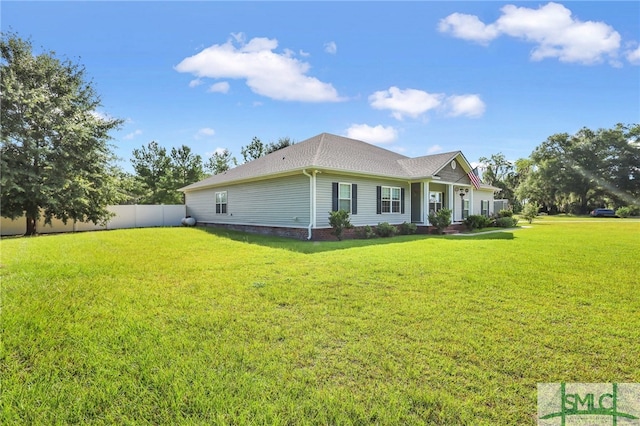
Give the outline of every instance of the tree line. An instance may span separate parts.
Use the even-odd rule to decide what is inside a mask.
[[[613,128],[593,130],[585,127],[574,134],[560,133],[549,136],[546,140],[536,147],[529,157],[509,162],[502,153],[495,154],[488,158],[484,157],[479,160],[486,166],[483,176],[483,182],[500,188],[497,198],[508,199],[517,213],[525,203],[536,203],[546,212],[551,214],[562,213],[585,214],[595,208],[602,207],[616,208],[624,206],[634,207],[637,211],[640,207],[640,124],[617,124]]]
[[[209,175],[222,173],[238,165],[238,161],[227,148],[214,152],[206,161],[184,144],[177,148],[173,147],[169,150],[153,141],[144,146],[133,150],[130,161],[135,173],[128,173],[120,170],[118,174],[119,186],[121,197],[120,204],[177,204],[183,202],[183,195],[178,189],[203,179]],[[280,138],[277,142],[264,144],[258,137],[254,137],[249,145],[241,147],[243,162],[248,162],[296,143],[287,137]]]
[[[92,82],[87,79],[85,68],[67,59],[58,59],[53,51],[34,55],[31,42],[11,33],[2,33],[0,39],[0,93],[2,104],[0,111],[0,202],[2,216],[12,219],[26,216],[28,236],[36,233],[36,223],[42,217],[48,224],[54,219],[103,223],[110,218],[107,205],[133,203],[165,204],[182,202],[178,188],[194,183],[209,174],[222,173],[239,163],[227,149],[215,153],[205,161],[185,145],[167,150],[154,141],[133,151],[131,161],[135,173],[129,173],[116,166],[118,160],[112,150],[110,133],[122,126],[123,120],[96,113],[101,104]],[[501,153],[480,160],[486,165],[483,180],[501,189],[498,197],[508,198],[516,211],[525,203],[538,203],[550,213],[562,212],[583,213],[595,207],[637,206],[640,196],[640,124],[619,124],[610,129],[582,129],[574,135],[563,133],[550,136],[535,149],[530,157],[511,162]],[[251,161],[293,144],[288,137],[265,145],[255,136],[251,142],[241,148],[242,162]]]

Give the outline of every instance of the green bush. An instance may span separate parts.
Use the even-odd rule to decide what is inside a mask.
[[[505,209],[498,211],[498,216],[499,218],[508,217],[512,217],[513,215],[513,211],[511,210]]]
[[[371,226],[367,225],[357,230],[357,235],[359,238],[368,239],[376,238],[377,236],[376,232],[373,230]]]
[[[396,234],[398,231],[397,227],[391,225],[387,222],[381,222],[383,223],[378,223],[376,230],[377,235],[381,237],[390,237]]]
[[[430,213],[428,217],[429,219],[429,223],[436,228],[436,232],[441,235],[445,229],[451,224],[451,216],[452,210],[444,208],[435,213]]]
[[[498,227],[505,228],[509,228],[517,226],[518,220],[517,218],[509,217],[501,217],[497,219],[496,218],[495,225]]]
[[[626,218],[630,216],[631,216],[631,208],[626,206],[625,206],[618,208],[615,213],[617,214],[616,215],[622,218]]]
[[[464,223],[469,230],[480,229],[487,227],[491,224],[491,219],[485,216],[481,215],[470,215],[465,219]]]
[[[410,223],[404,222],[398,226],[398,230],[401,235],[408,235],[415,234],[417,231],[417,225],[413,223]]]
[[[525,206],[522,213],[522,217],[530,223],[532,223],[533,219],[538,215],[538,213],[540,206],[536,203],[529,203],[525,205]]]
[[[338,240],[342,240],[343,230],[353,228],[353,225],[350,223],[349,214],[346,210],[341,209],[337,211],[333,211],[329,212],[329,222],[333,229],[332,234],[337,237]]]

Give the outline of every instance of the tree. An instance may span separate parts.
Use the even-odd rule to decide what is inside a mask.
[[[35,235],[37,222],[42,216],[47,224],[55,217],[65,222],[69,220],[103,223],[111,216],[106,206],[118,198],[109,164],[114,158],[109,142],[109,132],[119,127],[123,121],[99,114],[100,100],[91,82],[87,81],[85,68],[66,59],[57,59],[52,52],[34,55],[31,43],[12,33],[2,33],[0,40],[1,60],[0,64],[2,107],[0,111],[0,121],[2,125],[0,153],[0,176],[2,216],[13,219],[26,215],[26,235]]]
[[[261,157],[265,155],[265,149],[264,145],[259,138],[255,137],[252,140],[251,144],[241,148],[241,153],[243,157],[245,163],[256,159]]]
[[[133,151],[131,162],[136,173],[136,178],[142,190],[142,195],[138,201],[144,204],[177,204],[185,202],[178,189],[202,179],[204,175],[202,157],[192,152],[191,148],[185,145],[178,148],[172,147],[170,153],[156,142],[152,141],[147,145]]]
[[[277,140],[279,141],[274,143],[274,142],[267,144],[264,155],[266,155],[279,150],[295,144],[295,142],[288,137],[284,137]]]
[[[516,183],[516,177],[513,163],[507,160],[503,153],[492,154],[490,158],[482,157],[478,160],[485,165],[485,170],[482,177],[484,183],[500,188],[500,192],[496,194],[496,198],[501,199],[507,199],[512,206],[520,206],[516,198],[514,191]]]
[[[205,165],[205,169],[213,175],[222,173],[230,169],[232,162],[234,166],[237,165],[237,161],[226,148],[220,152],[217,151],[210,157]]]
[[[532,223],[535,217],[537,217],[539,210],[539,206],[538,204],[534,202],[535,203],[527,203],[524,207],[522,214],[522,217],[530,224]]]
[[[131,162],[136,173],[137,178],[145,192],[140,201],[146,204],[157,204],[172,203],[172,198],[169,193],[172,187],[171,178],[172,180],[171,160],[164,147],[160,146],[157,142],[153,141],[146,146],[144,146],[140,149],[134,149],[132,153],[133,157]]]
[[[146,192],[141,183],[134,174],[125,171],[118,167],[113,167],[113,172],[116,182],[115,186],[118,192],[116,203],[122,205],[127,205],[140,204]]]
[[[183,145],[179,148],[171,148],[171,165],[172,179],[170,187],[171,192],[166,195],[174,201],[167,203],[184,203],[184,194],[179,193],[178,189],[200,180],[204,177],[204,173],[202,159],[200,155],[192,153],[191,148],[187,146]]]
[[[535,149],[531,156],[532,164],[531,171],[518,190],[519,196],[545,205],[550,212],[561,211],[586,214],[591,208],[606,205],[617,206],[636,203],[640,194],[640,147],[638,140],[640,133],[640,125],[627,126],[619,124],[612,129],[601,129],[594,131],[584,127],[574,135],[563,133],[553,135]]]

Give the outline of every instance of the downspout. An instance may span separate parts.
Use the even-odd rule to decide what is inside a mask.
[[[308,233],[307,240],[311,240],[312,236],[312,228],[314,224],[313,220],[314,214],[315,195],[314,186],[314,176],[306,172],[306,169],[303,169],[303,174],[308,177],[309,177],[310,181],[310,205],[309,218]]]

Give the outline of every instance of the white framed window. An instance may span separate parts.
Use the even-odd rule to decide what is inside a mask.
[[[435,213],[443,208],[443,202],[444,194],[441,192],[430,192],[429,197],[429,212],[431,213]]]
[[[465,219],[469,216],[470,201],[465,199],[464,201],[464,205],[462,214],[462,218]]]
[[[481,203],[481,215],[489,217],[489,201],[487,200],[482,200]]]
[[[352,184],[348,183],[338,183],[338,209],[347,211],[347,212],[351,213],[352,209]]]
[[[381,213],[401,213],[401,188],[397,187],[389,187],[383,186],[381,189]]]
[[[223,191],[219,192],[215,192],[216,214],[226,214],[227,212],[227,191]]]

